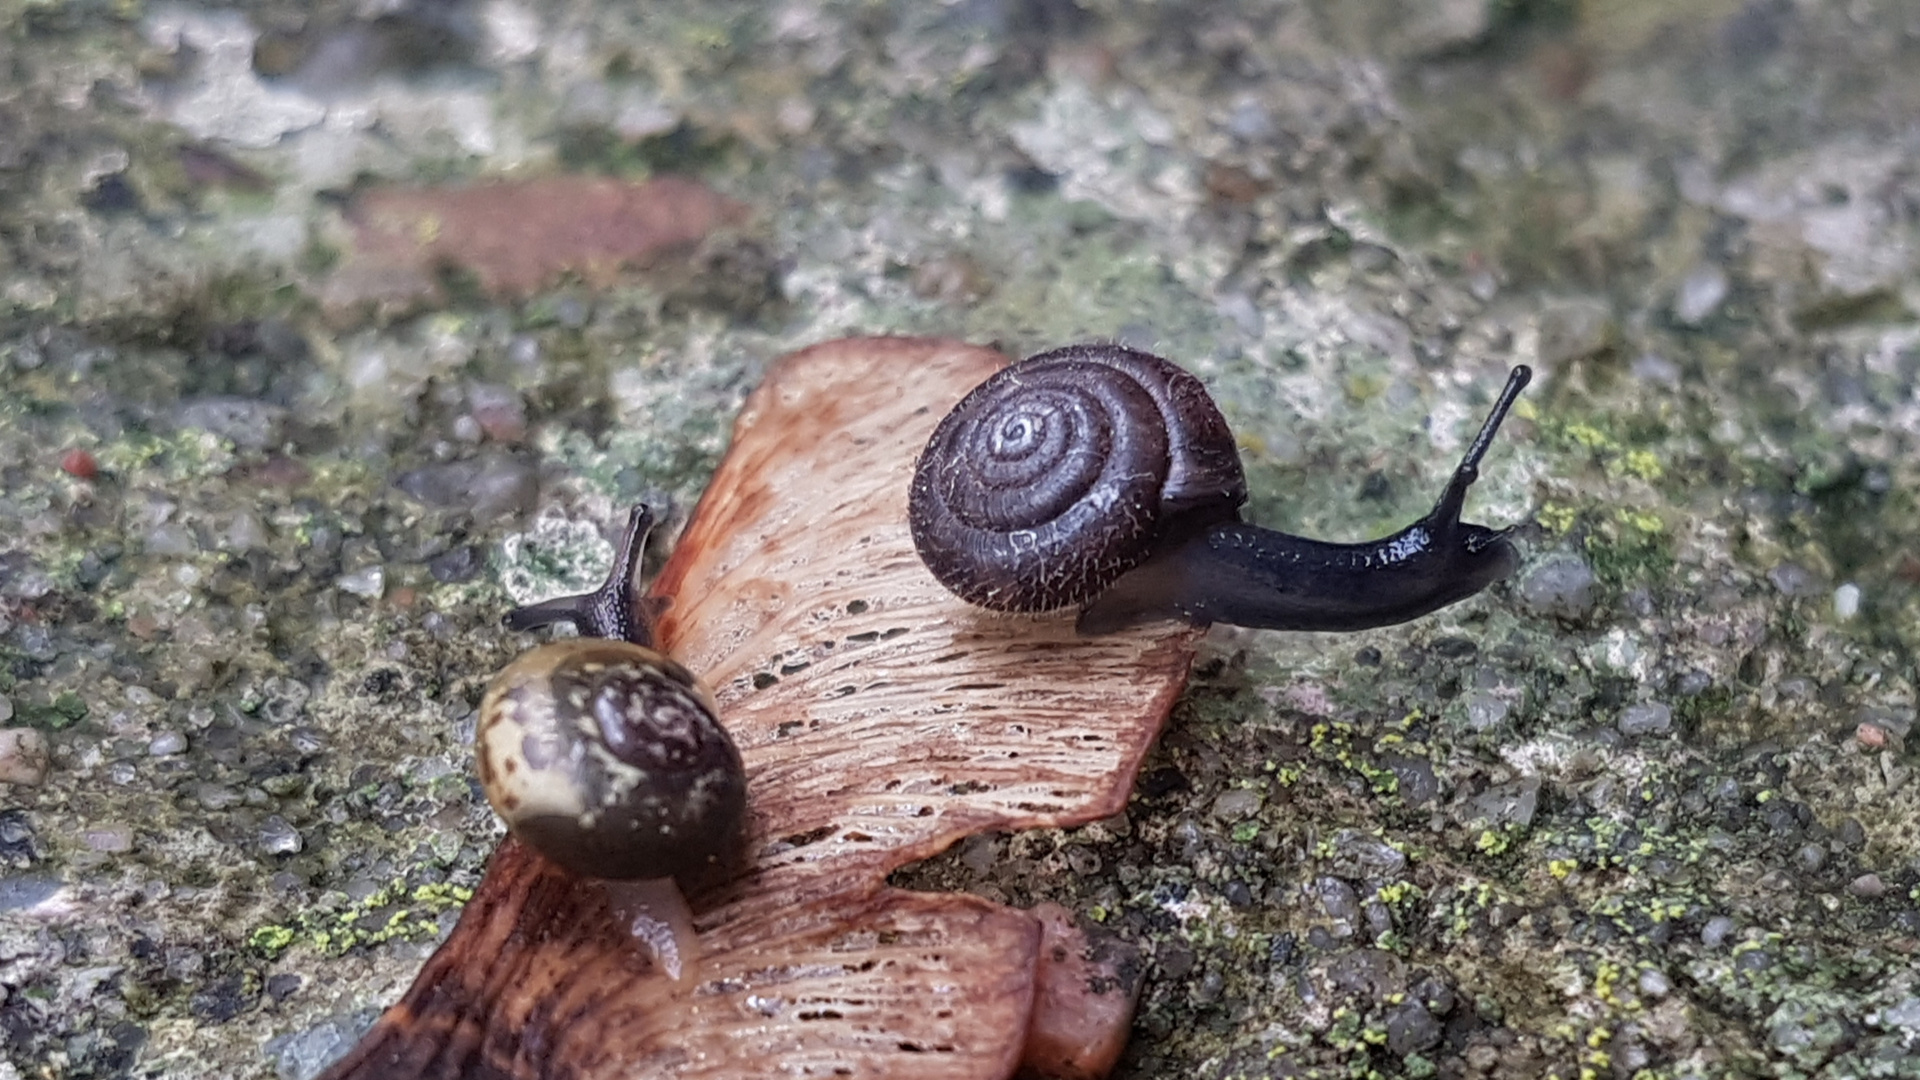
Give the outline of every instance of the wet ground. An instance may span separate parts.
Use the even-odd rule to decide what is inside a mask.
[[[1503,2],[1076,5],[1067,2],[243,5],[26,3],[0,2],[0,1076],[311,1076],[394,997],[457,914],[499,832],[468,773],[477,691],[517,644],[496,622],[512,597],[597,576],[622,507],[645,498],[684,521],[758,372],[779,352],[846,333],[940,333],[1024,352],[1095,337],[1152,348],[1202,375],[1238,432],[1260,522],[1339,540],[1382,534],[1422,514],[1510,364],[1534,364],[1538,377],[1484,468],[1469,517],[1525,524],[1522,571],[1483,597],[1405,627],[1348,636],[1216,631],[1126,814],[1070,832],[977,837],[898,880],[1068,906],[1146,947],[1154,966],[1122,1076],[1920,1076],[1920,799],[1912,740],[1920,593],[1920,10],[1909,4]],[[672,173],[702,184],[697,248],[539,216],[541,184],[562,173],[633,184]],[[539,224],[504,254],[463,245],[471,212]],[[473,210],[447,193],[481,179],[525,182],[505,209]]]

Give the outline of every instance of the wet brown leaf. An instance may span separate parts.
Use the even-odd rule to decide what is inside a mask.
[[[978,831],[1081,824],[1122,808],[1136,768],[1185,680],[1196,632],[1167,626],[1086,641],[1073,636],[1071,615],[1039,620],[969,609],[934,582],[914,554],[905,519],[912,462],[941,415],[1005,359],[991,350],[927,339],[856,339],[820,345],[777,361],[736,422],[733,444],[653,591],[674,601],[658,627],[661,644],[708,680],[749,770],[751,824],[747,867],[695,898],[703,949],[694,992],[675,992],[610,923],[598,885],[567,878],[513,842],[504,844],[459,925],[406,995],[330,1076],[611,1077],[639,1068],[647,1075],[754,1078],[781,1069],[878,1077],[1008,1077],[1021,1058],[1035,995],[1041,922],[1033,915],[964,896],[920,894],[885,887],[888,872]]]
[[[906,499],[913,461],[939,419],[963,393],[1006,361],[989,350],[923,339],[858,339],[823,345],[789,356],[745,404],[729,451],[653,591],[676,599],[659,623],[660,640],[711,687],[749,769],[759,875],[778,875],[787,889],[839,888],[850,875],[874,879],[976,832],[1078,824],[1122,809],[1136,768],[1183,683],[1195,635],[1159,627],[1093,639],[1077,638],[1070,614],[1045,619],[988,612],[960,603],[923,568],[908,533]]]
[[[731,924],[727,942],[704,936],[700,986],[691,996],[655,973],[612,921],[599,888],[562,875],[517,842],[504,842],[453,935],[430,959],[407,993],[327,1077],[595,1077],[758,1078],[780,1069],[791,1076],[824,1075],[852,1062],[867,1076],[963,1078],[1009,1075],[1020,1050],[1017,1033],[1030,1012],[1040,927],[1029,915],[973,897],[886,890],[862,900],[836,896],[802,906],[757,905]]]
[[[1089,938],[1066,908],[1049,902],[1038,905],[1030,912],[1042,927],[1033,1007],[1020,1075],[1058,1080],[1097,1080],[1112,1071],[1123,1051],[1143,978],[1144,958],[1136,947],[1110,936],[1097,941]]]

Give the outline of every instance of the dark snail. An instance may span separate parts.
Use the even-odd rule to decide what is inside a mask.
[[[714,702],[685,668],[651,648],[650,610],[632,599],[632,573],[652,519],[646,507],[633,510],[613,569],[599,590],[515,609],[504,620],[515,630],[570,621],[586,636],[544,644],[518,657],[492,680],[483,699],[476,737],[480,778],[490,803],[518,838],[564,869],[583,878],[605,879],[614,912],[675,979],[690,971],[694,956],[691,916],[675,882],[728,860],[739,846],[747,784],[739,752],[715,716]]]
[[[1460,521],[1464,499],[1499,426],[1532,372],[1516,365],[1492,411],[1430,513],[1398,533],[1363,544],[1328,543],[1261,528],[1239,520],[1247,488],[1230,429],[1198,379],[1165,359],[1117,345],[1075,345],[1037,355],[999,371],[969,393],[936,429],[916,468],[910,495],[910,522],[917,552],[937,579],[968,602],[1001,611],[1038,612],[1082,604],[1077,628],[1088,635],[1160,618],[1292,630],[1356,630],[1408,621],[1475,594],[1513,571],[1519,559],[1506,531]]]

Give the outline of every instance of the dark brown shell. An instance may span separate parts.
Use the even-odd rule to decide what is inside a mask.
[[[912,484],[909,512],[916,549],[936,578],[970,603],[997,610],[1039,612],[1081,604],[1092,599],[1170,540],[1234,516],[1246,497],[1246,484],[1231,431],[1199,380],[1175,365],[1153,355],[1115,345],[1077,345],[1042,353],[1003,370],[973,389],[938,425],[919,460]]]

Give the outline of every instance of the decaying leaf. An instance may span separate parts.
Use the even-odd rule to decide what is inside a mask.
[[[851,1062],[861,1075],[940,1078],[1007,1077],[1018,1059],[1021,1044],[1006,1033],[1022,1029],[1031,1006],[1040,928],[1027,914],[972,897],[887,890],[865,897],[835,897],[799,907],[761,904],[740,913],[725,935],[703,934],[699,987],[690,995],[655,973],[608,914],[602,892],[561,874],[511,839],[503,844],[453,934],[430,959],[405,996],[327,1076],[508,1078],[669,1076],[679,1078],[757,1078],[772,1075],[830,1075]]]
[[[1006,361],[990,350],[914,339],[862,339],[818,346],[787,358],[744,405],[730,450],[653,590],[674,600],[657,627],[662,641],[710,686],[748,766],[761,876],[778,876],[789,889],[835,888],[851,874],[873,879],[975,832],[1077,824],[1123,808],[1134,770],[1184,681],[1194,636],[1162,627],[1092,639],[1076,637],[1071,619],[1002,615],[967,606],[934,580],[914,553],[905,505],[912,464],[934,425],[963,393]]]
[[[887,873],[978,831],[1078,824],[1115,813],[1186,676],[1197,632],[1167,625],[1087,641],[1073,635],[1071,614],[1043,620],[974,610],[951,596],[922,567],[907,531],[906,498],[913,461],[940,416],[1005,359],[992,351],[930,339],[856,339],[821,345],[778,360],[737,420],[733,444],[653,590],[673,602],[657,628],[661,644],[708,680],[749,771],[750,843],[745,868],[694,897],[703,949],[694,991],[675,991],[612,924],[597,885],[568,878],[510,840],[502,846],[460,923],[403,999],[329,1076],[698,1077],[847,1074],[876,1077],[1008,1077],[1021,1060],[1036,1000],[1046,1030],[1049,994],[1039,999],[1041,919],[966,896],[913,893],[884,886]],[[1089,1040],[1116,1048],[1131,1011],[1131,986],[1123,1009]],[[1050,942],[1078,941],[1056,918]],[[1054,1046],[1047,1055],[1081,1062],[1088,1055]]]
[[[347,215],[354,229],[354,248],[323,289],[323,301],[336,311],[369,301],[391,306],[441,298],[437,272],[444,266],[467,271],[488,294],[509,298],[526,296],[571,271],[597,287],[607,285],[622,268],[648,265],[666,255],[692,247],[719,226],[744,219],[747,208],[688,178],[666,176],[638,183],[601,177],[555,176],[525,181],[492,183],[460,188],[373,188],[355,197]]]
[[[1062,1080],[1097,1080],[1112,1071],[1123,1051],[1143,978],[1142,959],[1132,947],[1116,940],[1092,941],[1077,925],[1070,911],[1054,903],[1041,903],[1030,912],[1041,927],[1034,1002],[1023,1055],[1022,1075]]]

